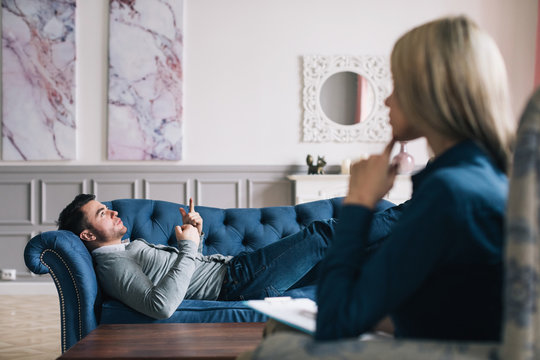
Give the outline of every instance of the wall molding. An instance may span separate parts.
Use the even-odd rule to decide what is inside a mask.
[[[0,165],[2,172],[13,173],[87,173],[91,172],[100,173],[113,173],[118,174],[135,172],[142,173],[164,172],[167,173],[227,173],[248,172],[256,174],[259,173],[307,173],[307,166],[303,165],[165,165],[161,164],[129,165],[116,165],[112,164],[102,165],[35,165],[31,164],[25,165],[8,165],[4,164]],[[329,166],[328,168],[332,170],[337,170],[338,166]]]

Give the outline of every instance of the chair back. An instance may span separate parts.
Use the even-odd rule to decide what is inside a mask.
[[[517,136],[516,146],[509,190],[506,220],[505,277],[503,344],[501,350],[502,358],[515,360],[540,358],[540,247],[539,239],[540,221],[540,87],[532,96],[520,120]]]

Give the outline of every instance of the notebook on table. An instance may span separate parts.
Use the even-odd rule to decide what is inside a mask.
[[[317,305],[313,300],[306,298],[276,297],[272,297],[261,300],[250,300],[243,302],[248,306],[255,310],[287,325],[311,335],[315,334],[316,325]]]

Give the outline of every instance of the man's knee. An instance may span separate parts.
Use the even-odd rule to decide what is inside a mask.
[[[311,233],[320,235],[330,241],[334,236],[335,232],[335,228],[337,221],[333,218],[329,219],[313,221],[308,227]]]

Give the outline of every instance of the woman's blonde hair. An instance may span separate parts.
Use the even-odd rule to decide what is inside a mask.
[[[438,19],[413,29],[401,37],[394,46],[391,58],[391,66],[394,80],[395,94],[406,118],[422,127],[426,126],[443,135],[459,140],[471,139],[481,144],[492,156],[499,167],[504,171],[508,171],[513,143],[515,123],[511,111],[506,71],[503,59],[493,39],[468,18],[463,16]]]

